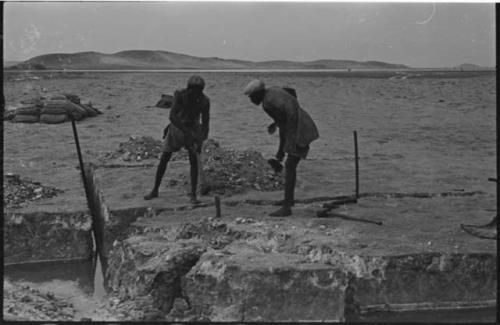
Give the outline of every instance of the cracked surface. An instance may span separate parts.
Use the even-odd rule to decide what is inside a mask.
[[[161,212],[157,214],[138,218],[131,226],[135,234],[160,241],[164,246],[178,241],[197,240],[208,249],[181,281],[197,319],[242,321],[247,320],[308,320],[307,308],[295,309],[296,313],[277,314],[276,310],[287,310],[285,306],[276,305],[280,300],[267,301],[264,297],[287,293],[283,303],[295,306],[304,299],[299,292],[306,292],[326,299],[310,303],[330,311],[317,319],[344,320],[346,314],[367,305],[451,301],[467,301],[496,299],[496,248],[495,241],[486,241],[462,234],[458,224],[467,218],[459,219],[460,212],[479,199],[489,199],[483,194],[462,197],[436,196],[425,199],[412,197],[398,198],[361,198],[357,204],[341,206],[338,210],[356,217],[373,218],[383,221],[383,226],[333,218],[314,218],[314,212],[321,203],[299,204],[295,207],[293,216],[288,218],[271,218],[265,216],[269,206],[242,204],[223,207],[223,219],[214,219],[214,207]],[[318,285],[327,274],[336,274],[337,283],[329,286]],[[289,276],[296,278],[297,291],[287,291],[289,281],[283,281]],[[458,281],[462,284],[453,290],[446,289]],[[321,293],[308,290],[327,290],[329,299]],[[336,306],[332,308],[325,305],[328,301]],[[428,215],[429,210],[435,211],[435,215]],[[388,206],[395,210],[388,214]],[[432,222],[434,227],[424,227]]]

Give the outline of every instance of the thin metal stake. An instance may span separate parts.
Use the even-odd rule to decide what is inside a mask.
[[[75,122],[71,115],[70,114],[70,118],[71,122],[78,156],[80,169],[82,177],[83,184],[88,207],[92,218],[92,229],[94,233],[95,240],[96,246],[96,252],[100,252],[101,248],[100,242],[97,238],[97,233],[98,233],[96,228],[98,224],[98,221],[94,215],[93,210],[93,205],[90,198],[90,190],[87,183],[85,173],[82,156],[79,141],[78,135],[76,127]]]
[[[357,135],[357,131],[354,131],[354,138],[355,158],[355,187],[356,199],[360,198],[359,197],[359,163],[358,150]]]
[[[215,200],[216,214],[216,218],[221,218],[221,213],[220,198],[219,196],[215,196],[214,198]]]
[[[70,116],[71,123],[77,151],[81,173],[84,185],[85,192],[86,194],[88,204],[89,202],[89,208],[90,206],[90,201],[89,199],[87,186],[85,174],[84,169],[82,156],[80,147],[79,140],[75,123],[73,118]]]

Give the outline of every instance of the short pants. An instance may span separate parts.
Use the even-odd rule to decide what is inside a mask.
[[[184,147],[187,149],[186,137],[183,131],[172,124],[169,124],[165,138],[162,145],[162,152],[175,152],[179,150]],[[195,124],[194,128],[189,128],[197,134],[201,134],[202,129],[201,124]],[[201,142],[195,141],[198,145],[199,149],[201,146]]]

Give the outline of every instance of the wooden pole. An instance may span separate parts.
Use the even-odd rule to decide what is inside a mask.
[[[101,243],[98,237],[99,230],[97,229],[99,222],[94,214],[95,205],[91,199],[91,194],[90,190],[89,185],[86,178],[85,172],[78,135],[75,123],[73,118],[69,113],[69,116],[71,123],[75,142],[78,156],[80,169],[86,198],[88,207],[89,208],[92,220],[92,229],[94,234],[96,247],[96,252],[101,252]]]
[[[70,114],[70,117],[72,128],[78,156],[80,169],[84,186],[87,202],[90,202],[89,197],[89,192],[87,186],[82,156],[76,126],[74,120]]]
[[[359,163],[358,150],[357,135],[357,131],[354,131],[354,139],[355,159],[355,187],[356,199],[360,198],[359,197]]]
[[[220,198],[219,196],[215,196],[214,198],[215,200],[216,214],[216,218],[221,218],[221,213]]]

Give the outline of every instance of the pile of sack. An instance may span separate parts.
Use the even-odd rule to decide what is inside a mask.
[[[15,123],[35,123],[37,122],[51,124],[56,124],[69,121],[71,118],[78,121],[88,117],[94,117],[103,113],[89,103],[83,104],[78,96],[73,94],[53,94],[22,101],[15,109],[5,112],[4,116],[4,120],[10,120]]]

